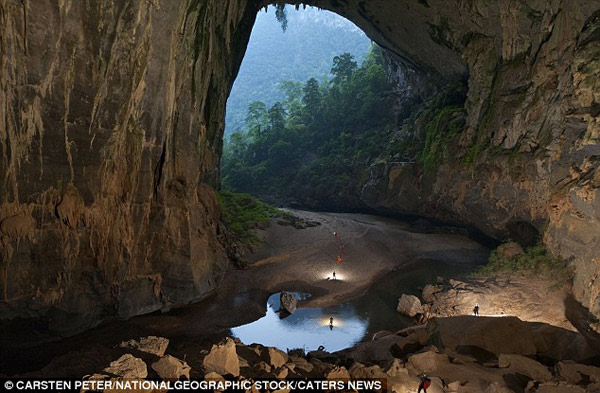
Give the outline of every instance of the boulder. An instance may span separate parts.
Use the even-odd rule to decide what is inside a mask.
[[[141,359],[137,358],[130,354],[125,354],[118,359],[110,363],[109,367],[105,368],[104,371],[112,374],[118,376],[125,378],[138,379],[143,379],[147,377],[147,367],[145,362]]]
[[[579,386],[568,384],[562,382],[556,383],[547,382],[539,385],[534,391],[536,393],[586,393],[585,389]]]
[[[563,379],[572,384],[576,384],[580,383],[583,379],[588,379],[593,382],[600,382],[600,368],[592,366],[580,364],[568,361],[564,361],[557,364],[557,370],[559,375],[561,379]]]
[[[313,370],[313,374],[318,374],[316,375],[321,376],[326,375],[336,367],[336,365],[330,362],[321,361],[320,359],[310,359],[309,363],[313,364],[314,368]]]
[[[393,361],[386,371],[386,374],[391,377],[406,376],[408,376],[408,371],[405,367],[404,363],[400,360],[398,359],[394,359]]]
[[[466,286],[466,283],[462,282],[464,281],[456,280],[451,278],[450,280],[449,278],[449,283],[452,288],[461,288]]]
[[[508,242],[501,245],[496,249],[496,254],[511,259],[523,254],[524,252],[522,248],[518,243],[514,242]]]
[[[169,380],[179,380],[183,376],[189,379],[190,377],[190,373],[191,367],[184,361],[182,361],[170,355],[166,355],[156,362],[152,364],[152,368],[162,379]]]
[[[485,393],[515,393],[515,392],[506,386],[497,382],[492,382],[492,383],[488,385],[484,392]]]
[[[268,347],[266,352],[267,362],[276,369],[284,365],[288,360],[288,355],[284,352],[278,349],[272,347]]]
[[[435,301],[435,293],[439,292],[439,288],[430,284],[427,284],[423,289],[422,293],[422,297],[424,301],[430,303],[434,301]]]
[[[346,368],[344,367],[335,367],[335,368],[328,372],[325,377],[327,379],[337,379],[335,380],[344,379],[350,379],[350,374]]]
[[[449,392],[458,392],[460,387],[461,386],[460,381],[454,381],[450,383],[448,383],[447,387]]]
[[[435,371],[450,363],[448,355],[435,352],[435,349],[431,348],[430,350],[410,356],[408,359],[409,364],[413,367],[420,372],[430,372]]]
[[[533,330],[525,323],[514,317],[483,317],[460,316],[448,318],[434,318],[428,321],[427,327],[430,337],[434,338],[434,343],[445,350],[455,350],[459,347],[477,347],[492,353],[497,356],[503,353],[511,353],[525,355],[534,355],[537,351]]]
[[[227,338],[225,342],[212,346],[210,353],[206,355],[203,361],[203,365],[206,372],[211,372],[213,371],[221,375],[230,374],[234,376],[239,376],[240,370],[240,364],[236,349],[235,343],[231,338]]]
[[[301,357],[292,356],[290,359],[293,363],[294,368],[290,370],[297,372],[295,373],[309,373],[313,370],[314,366],[305,359]]]
[[[253,371],[260,377],[267,377],[271,373],[272,369],[270,365],[263,361],[260,361],[253,366]]]
[[[524,356],[515,354],[501,354],[499,357],[498,364],[500,368],[507,368],[512,372],[525,375],[536,381],[545,382],[552,379],[552,373],[545,366],[534,360]]]
[[[429,377],[431,380],[431,384],[429,388],[427,389],[427,393],[445,393],[444,386],[444,384],[441,378],[437,377]]]
[[[384,379],[388,376],[383,372],[379,366],[375,365],[368,367],[358,362],[354,362],[352,366],[350,367],[349,372],[352,378],[356,379],[360,379],[379,378]]]
[[[242,344],[236,344],[236,352],[240,358],[244,359],[248,364],[254,364],[260,361],[262,353],[261,349],[265,350],[261,347],[253,346],[246,346]]]
[[[276,375],[276,378],[280,379],[284,379],[288,376],[289,372],[290,371],[288,367],[282,367]]]
[[[403,358],[408,355],[418,352],[424,347],[427,341],[427,336],[423,341],[422,337],[416,336],[410,336],[408,337],[402,338],[392,346],[390,350],[392,354],[395,358]]]
[[[297,300],[293,294],[288,292],[282,291],[280,294],[280,299],[281,307],[292,315],[295,311],[297,306]]]
[[[207,380],[213,380],[220,381],[224,382],[225,380],[221,375],[215,372],[209,372],[205,374],[204,379]]]
[[[140,341],[132,340],[120,343],[120,347],[131,348],[144,352],[156,355],[159,357],[163,357],[169,344],[169,340],[166,338],[154,336],[147,336],[149,337],[144,337],[139,340]]]
[[[400,313],[407,316],[414,317],[418,314],[423,314],[423,308],[420,301],[416,296],[412,295],[402,294],[398,301],[397,310]]]

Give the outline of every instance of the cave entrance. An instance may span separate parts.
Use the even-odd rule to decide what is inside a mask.
[[[310,7],[295,10],[289,7],[277,9],[277,21],[272,8],[266,12],[259,12],[243,63],[230,95],[227,108],[224,152],[222,162],[222,187],[230,191],[249,193],[274,205],[334,210],[351,210],[360,206],[359,189],[366,169],[383,153],[397,126],[394,89],[389,79],[384,51],[374,43],[354,24],[335,13]]]

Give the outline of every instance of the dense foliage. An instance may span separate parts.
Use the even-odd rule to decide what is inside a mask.
[[[332,81],[320,82],[312,78],[303,83],[287,82],[282,84],[285,94],[285,99],[269,107],[264,102],[254,101],[248,108],[245,132],[237,131],[230,135],[224,149],[222,168],[222,187],[235,191],[251,193],[269,202],[288,203],[297,199],[305,201],[314,197],[334,203],[337,198],[344,198],[346,194],[355,192],[364,168],[379,155],[388,138],[394,122],[391,91],[382,63],[380,48],[373,46],[365,61],[359,66],[351,54],[345,53],[334,57],[331,69]]]
[[[285,93],[279,86],[280,82],[288,80],[302,82],[311,77],[319,79],[329,74],[332,57],[339,53],[348,52],[353,53],[359,61],[364,60],[370,45],[370,40],[364,33],[350,22],[335,13],[310,7],[296,11],[288,5],[287,12],[282,7],[268,7],[268,12],[259,12],[243,62],[227,103],[226,122],[226,136],[240,128],[244,128],[247,107],[253,101],[262,101],[270,108],[275,102],[284,100]],[[286,31],[281,30],[286,25]]]
[[[479,269],[476,275],[481,276],[493,275],[499,273],[515,273],[532,274],[548,276],[554,276],[558,279],[567,279],[571,276],[571,272],[566,261],[551,254],[542,243],[526,248],[523,252],[516,255],[508,255],[503,250],[508,243],[505,243],[491,252],[488,263]]]
[[[284,215],[282,211],[264,203],[250,195],[233,193],[229,191],[223,190],[216,195],[222,212],[223,221],[232,232],[236,241],[242,244],[257,244],[259,240],[253,230],[256,228],[264,228],[269,226],[272,218]]]

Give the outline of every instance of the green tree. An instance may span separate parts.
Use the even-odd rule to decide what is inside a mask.
[[[336,56],[333,60],[334,81],[330,83],[326,80],[320,83],[313,77],[301,85],[293,82],[279,84],[279,88],[285,92],[285,100],[276,103],[267,111],[263,103],[253,103],[249,109],[247,120],[248,134],[237,133],[229,139],[223,155],[223,185],[239,192],[252,193],[271,203],[284,203],[291,200],[310,201],[336,205],[340,198],[358,198],[359,179],[365,176],[364,172],[372,162],[380,157],[389,138],[390,130],[394,120],[390,88],[381,61],[376,46],[359,68],[349,53]]]
[[[286,121],[285,117],[286,113],[285,109],[280,102],[276,102],[268,111],[268,117],[271,129],[276,132],[280,132],[284,130]]]
[[[319,89],[319,85],[318,81],[314,78],[310,78],[303,87],[303,91],[304,95],[302,99],[302,102],[304,106],[304,111],[305,116],[310,122],[314,122],[318,115],[321,104],[321,94]]]
[[[331,74],[334,75],[333,82],[334,84],[339,85],[340,83],[349,81],[353,74],[357,68],[357,63],[354,58],[350,53],[345,53],[338,56],[333,57],[333,66],[331,69]]]
[[[246,119],[246,125],[250,136],[260,138],[264,129],[266,128],[267,124],[267,111],[265,103],[258,101],[254,101],[249,105],[247,114]]]

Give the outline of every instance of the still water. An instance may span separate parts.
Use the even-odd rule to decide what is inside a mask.
[[[267,305],[267,314],[255,322],[232,329],[232,334],[239,338],[246,344],[257,343],[267,346],[273,346],[284,350],[299,348],[310,350],[316,349],[322,345],[328,351],[337,351],[351,346],[362,339],[367,332],[368,319],[358,314],[354,306],[350,303],[344,303],[333,307],[319,308],[299,308],[291,316],[284,312],[280,312],[280,293],[275,293],[269,297]],[[297,298],[306,298],[306,294],[295,294]],[[330,317],[333,317],[333,325],[330,326]]]
[[[397,299],[403,293],[419,295],[423,286],[435,282],[437,276],[452,274],[455,278],[472,269],[430,260],[422,260],[417,263],[388,273],[360,297],[331,307],[315,308],[298,308],[294,314],[280,318],[280,293],[270,295],[267,304],[267,312],[265,316],[251,323],[230,329],[231,333],[247,344],[257,343],[267,346],[273,346],[283,350],[301,348],[309,351],[317,349],[321,344],[329,353],[350,347],[362,341],[370,340],[375,332],[382,330],[396,331],[414,324],[412,319],[399,315],[396,311]],[[311,295],[295,293],[296,299],[305,299]],[[332,330],[329,324],[330,317],[334,318]]]

